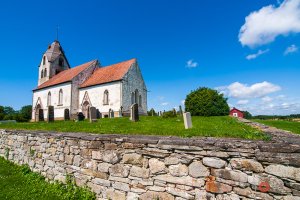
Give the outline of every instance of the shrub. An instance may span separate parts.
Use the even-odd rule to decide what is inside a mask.
[[[172,111],[166,111],[168,112],[164,112],[162,115],[163,118],[172,118],[177,117],[176,112],[175,113]]]
[[[223,94],[220,94],[215,90],[209,88],[203,87],[201,87],[187,95],[185,102],[185,107],[186,111],[191,113],[191,115],[196,116],[224,116],[229,114],[229,107],[227,103],[227,99],[225,98],[224,98]]]

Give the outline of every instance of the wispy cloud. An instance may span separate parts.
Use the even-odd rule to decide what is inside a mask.
[[[248,55],[246,57],[247,60],[250,60],[255,59],[260,56],[270,51],[268,50],[270,49],[265,49],[267,50],[259,50],[257,53]]]
[[[162,106],[166,106],[169,105],[169,102],[162,102],[161,104]]]
[[[290,46],[286,48],[285,53],[284,51],[284,55],[286,55],[294,53],[298,51],[298,47],[297,46],[293,44],[293,45]]]
[[[300,33],[300,0],[285,0],[279,5],[270,5],[263,7],[259,10],[251,13],[245,18],[245,24],[241,28],[239,34],[239,40],[243,46],[253,47],[273,42],[277,36],[281,35],[285,36],[291,33]]]
[[[187,61],[186,66],[188,68],[196,68],[198,65],[198,63],[193,61],[193,59],[191,59]]]

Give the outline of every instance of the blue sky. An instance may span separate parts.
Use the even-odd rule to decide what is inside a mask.
[[[300,113],[300,59],[298,49],[300,42],[300,0],[288,0],[284,1],[268,0],[249,0],[229,1],[216,0],[202,1],[196,0],[150,1],[142,0],[118,1],[114,0],[100,1],[33,1],[20,1],[13,0],[0,3],[0,39],[1,43],[0,54],[0,65],[1,69],[0,78],[0,105],[12,106],[17,109],[24,105],[31,104],[32,96],[31,90],[37,86],[38,65],[43,53],[56,36],[56,26],[59,25],[59,39],[72,67],[94,59],[99,59],[103,66],[132,58],[137,58],[149,91],[148,96],[148,105],[149,109],[153,107],[158,110],[167,110],[180,105],[190,91],[203,86],[217,89],[228,97],[229,105],[245,110],[249,110],[253,114],[283,114]]]

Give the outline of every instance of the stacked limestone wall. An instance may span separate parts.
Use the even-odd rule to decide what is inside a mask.
[[[51,180],[65,181],[66,174],[72,175],[79,186],[86,185],[96,192],[99,199],[113,199],[120,200],[125,199],[158,200],[208,199],[215,200],[261,199],[266,200],[272,199],[293,200],[300,199],[300,146],[295,140],[291,142],[283,141],[278,142],[274,141],[269,142],[228,139],[203,138],[199,139],[184,139],[173,137],[139,136],[113,135],[98,135],[74,133],[59,133],[16,131],[0,130],[0,155],[19,164],[28,164],[33,171],[37,171]],[[267,182],[270,186],[270,190],[264,193],[259,191],[258,186],[262,182]]]

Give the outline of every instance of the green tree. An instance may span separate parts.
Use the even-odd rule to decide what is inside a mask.
[[[247,111],[242,111],[245,119],[251,119],[252,117],[251,113]]]
[[[6,106],[3,108],[4,110],[5,115],[11,115],[15,114],[15,111],[12,107]]]
[[[20,111],[19,110],[18,117],[20,119],[15,119],[18,121],[29,121],[31,119],[32,113],[32,106],[30,105],[25,105],[27,106],[23,106]]]
[[[196,116],[221,116],[228,115],[229,113],[229,107],[227,103],[227,98],[224,98],[223,94],[220,94],[215,90],[208,88],[204,87],[200,87],[200,88],[194,91],[187,95],[185,102],[185,107],[186,111],[191,113],[191,115]]]
[[[2,106],[0,106],[0,120],[3,120],[5,116],[4,109],[4,107]]]

